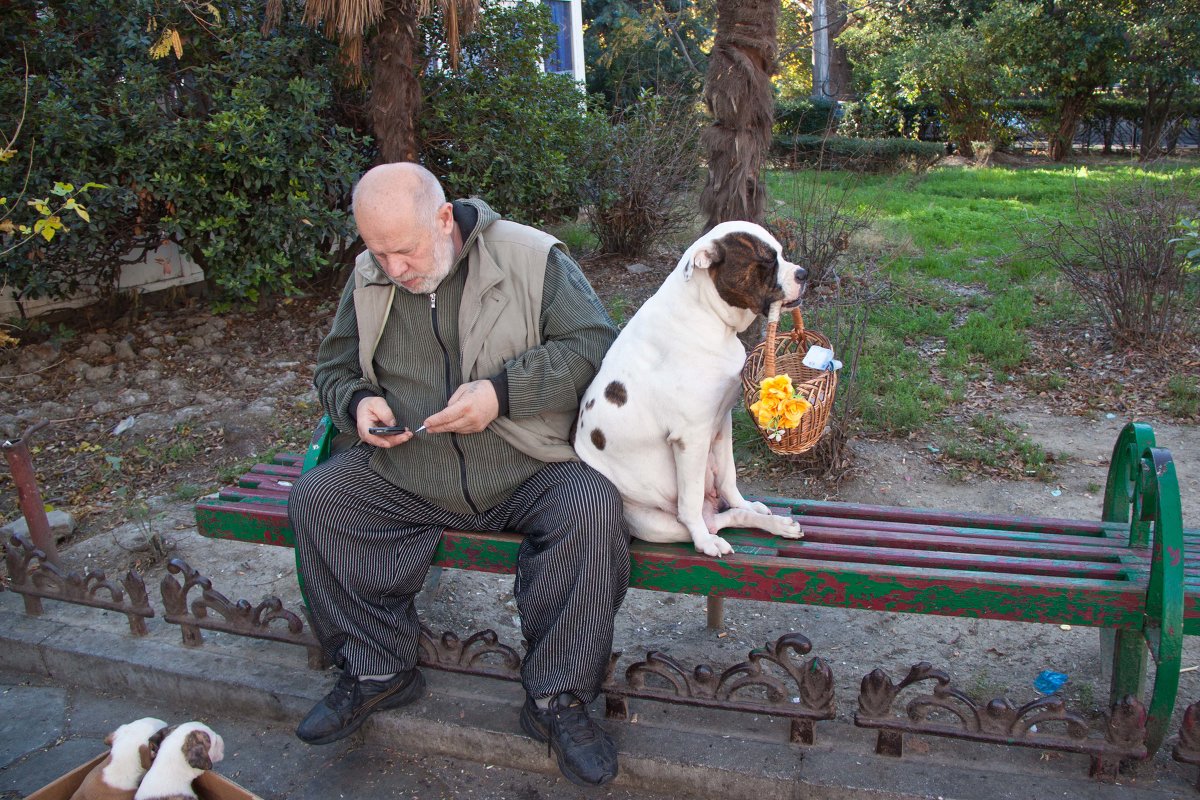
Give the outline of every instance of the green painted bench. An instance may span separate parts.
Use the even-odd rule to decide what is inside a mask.
[[[807,532],[803,541],[782,540],[754,531],[728,531],[734,553],[719,561],[696,553],[689,543],[668,545],[635,541],[631,547],[631,587],[656,591],[825,606],[1094,627],[1109,632],[1114,651],[1110,700],[1114,703],[1130,694],[1142,698],[1148,660],[1157,662],[1146,724],[1146,749],[1152,754],[1162,742],[1176,700],[1183,635],[1200,631],[1200,569],[1184,564],[1184,549],[1200,542],[1200,531],[1183,529],[1177,481],[1169,452],[1156,447],[1152,430],[1145,424],[1129,424],[1115,444],[1100,521],[971,513],[778,498],[760,498],[779,513],[794,514]],[[271,464],[258,465],[235,485],[196,503],[198,530],[205,536],[287,546],[294,544],[285,509],[291,484],[302,472],[329,457],[334,430],[323,419],[305,455],[281,455]],[[504,532],[475,533],[447,530],[434,557],[434,566],[500,573],[514,572],[520,537]]]

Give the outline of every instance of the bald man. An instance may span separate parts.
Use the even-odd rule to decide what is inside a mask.
[[[617,491],[604,477],[576,459],[570,441],[579,401],[617,332],[578,266],[555,238],[535,229],[504,220],[479,199],[448,202],[436,177],[416,164],[398,162],[370,169],[354,188],[353,215],[365,247],[344,290],[331,331],[320,346],[314,380],[326,412],[354,444],[302,476],[292,489],[287,510],[296,534],[299,567],[315,630],[328,657],[343,670],[335,686],[298,726],[297,736],[312,745],[333,742],[354,732],[373,711],[403,706],[421,697],[425,683],[418,668],[419,623],[414,603],[444,528],[523,533],[514,593],[527,646],[521,677],[527,696],[519,722],[528,735],[549,744],[565,777],[581,785],[607,784],[617,773],[617,749],[608,734],[588,716],[586,705],[597,696],[612,645],[613,621],[628,585],[628,536]],[[397,434],[378,429],[404,426]]]

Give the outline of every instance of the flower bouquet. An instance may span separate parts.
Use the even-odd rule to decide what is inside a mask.
[[[768,439],[777,442],[781,441],[786,430],[793,429],[799,425],[802,416],[812,409],[812,404],[795,390],[789,375],[783,374],[763,379],[760,385],[759,400],[750,406],[750,411]]]
[[[805,329],[800,309],[792,309],[794,329],[781,333],[777,330],[781,308],[777,304],[769,310],[766,339],[751,351],[744,366],[742,376],[744,402],[767,445],[774,453],[795,456],[814,447],[827,431],[837,383],[836,368],[815,369],[803,363],[805,355],[815,346],[832,350],[829,340],[824,335]]]

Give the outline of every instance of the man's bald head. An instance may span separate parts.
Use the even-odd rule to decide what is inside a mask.
[[[364,221],[380,219],[384,217],[415,222],[422,225],[432,225],[438,212],[446,203],[444,190],[435,175],[421,165],[410,162],[397,162],[377,166],[366,172],[355,186],[352,197],[352,209],[357,223],[361,227]]]
[[[432,173],[414,162],[383,164],[370,170],[356,184],[352,199],[355,222],[360,236],[379,267],[390,280],[404,290],[416,294],[432,293],[450,272],[463,245],[461,235],[453,218],[453,206],[447,202],[441,185]]]

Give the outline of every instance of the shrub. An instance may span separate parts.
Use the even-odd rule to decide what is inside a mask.
[[[60,15],[57,3],[35,2],[32,14],[13,16],[12,36],[25,43],[30,62],[29,103],[24,125],[38,143],[31,163],[25,154],[0,165],[0,186],[20,188],[28,167],[31,185],[45,185],[58,176],[77,184],[90,180],[111,187],[88,196],[91,224],[24,251],[0,265],[0,277],[25,297],[66,294],[86,285],[111,292],[123,260],[138,260],[164,240],[172,239],[204,268],[209,278],[237,297],[255,298],[262,291],[290,291],[297,279],[312,275],[337,260],[337,248],[351,232],[342,208],[353,177],[365,161],[362,142],[337,124],[328,102],[332,48],[308,29],[286,24],[268,37],[259,32],[255,14],[218,15],[208,6],[194,15],[182,6],[163,6],[147,0],[97,0]],[[0,130],[11,130],[24,88],[19,52],[0,55]],[[152,46],[171,29],[180,34],[181,49],[151,55]]]
[[[476,30],[462,40],[460,69],[429,69],[423,77],[424,106],[419,126],[424,163],[440,177],[449,195],[482,197],[509,218],[531,223],[575,216],[580,204],[580,190],[589,168],[580,154],[586,151],[599,123],[586,109],[581,91],[570,76],[546,73],[539,67],[547,53],[547,38],[557,31],[545,6],[533,3],[506,4],[500,0],[486,0]],[[448,63],[448,54],[435,52],[435,63]],[[436,32],[426,40],[445,41]]]
[[[838,102],[832,99],[818,98],[803,98],[776,103],[775,109],[774,133],[781,136],[812,135],[824,134],[835,122],[838,109]]]
[[[1185,333],[1194,327],[1198,275],[1189,269],[1184,243],[1178,239],[1178,221],[1196,213],[1194,187],[1183,188],[1149,182],[1131,188],[1111,188],[1090,199],[1076,196],[1075,220],[1044,220],[1040,235],[1021,234],[1026,246],[1035,254],[1044,257],[1067,278],[1086,303],[1099,315],[1112,338],[1120,344],[1157,344],[1176,334]]]
[[[922,171],[931,166],[945,154],[945,146],[939,143],[897,138],[877,139],[862,139],[842,137],[794,136],[777,138],[773,147],[775,154],[792,165],[804,165],[864,172],[883,172],[907,169]]]
[[[602,251],[632,257],[642,256],[653,243],[679,231],[693,221],[694,204],[680,201],[682,196],[695,188],[698,181],[702,155],[699,133],[701,127],[699,115],[692,99],[686,96],[671,98],[644,93],[640,102],[618,113],[611,123],[610,132],[591,141],[588,160],[593,166],[593,173],[585,188],[585,196],[589,203],[588,220]]]
[[[808,292],[820,292],[839,279],[835,266],[849,248],[854,235],[870,226],[871,211],[852,202],[849,187],[836,188],[821,181],[794,181],[790,187],[790,196],[775,197],[782,204],[778,212],[767,217],[766,227],[780,242],[787,258],[808,270]]]

